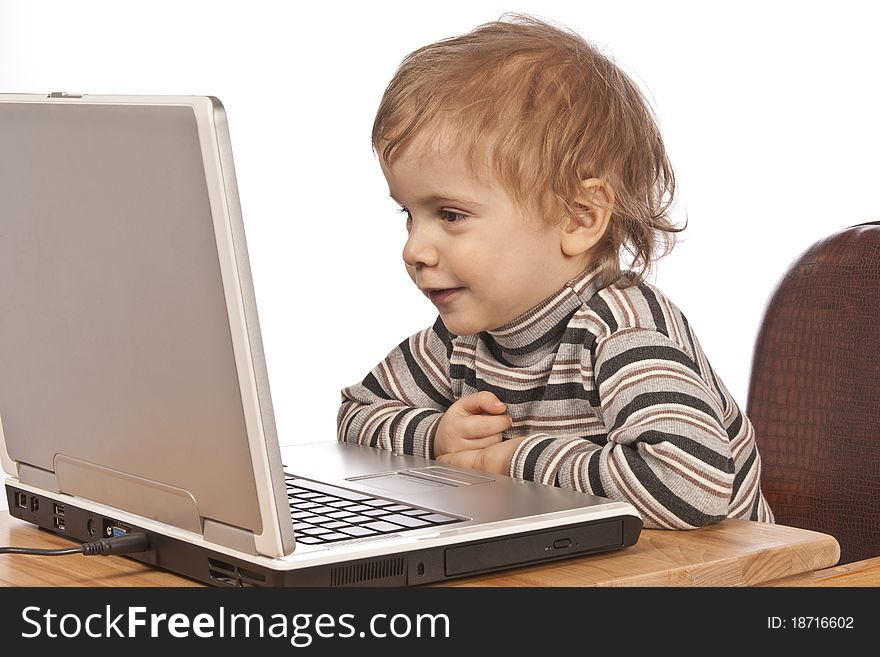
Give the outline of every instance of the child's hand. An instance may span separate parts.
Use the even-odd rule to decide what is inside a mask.
[[[502,441],[501,433],[512,426],[512,419],[506,412],[506,406],[491,392],[484,391],[461,397],[447,410],[440,421],[434,440],[434,452],[435,458],[452,453],[467,450],[477,450]]]
[[[488,446],[482,449],[474,449],[447,454],[439,458],[440,462],[481,470],[488,473],[508,475],[512,458],[517,447],[526,437],[519,437]]]

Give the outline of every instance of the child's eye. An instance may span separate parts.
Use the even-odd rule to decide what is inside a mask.
[[[457,223],[465,220],[466,216],[457,212],[445,210],[440,210],[438,213],[439,218],[446,223]],[[402,214],[405,214],[407,223],[412,222],[412,217],[408,209],[404,207],[400,207],[397,211]]]
[[[442,210],[439,213],[441,219],[448,223],[457,223],[465,220],[466,219],[465,215],[452,211]]]

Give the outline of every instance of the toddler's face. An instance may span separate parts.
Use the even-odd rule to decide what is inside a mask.
[[[391,195],[401,206],[406,218],[407,238],[403,253],[407,271],[412,280],[436,306],[447,329],[455,335],[466,335],[502,327],[551,295],[583,270],[584,263],[565,256],[560,245],[561,228],[550,226],[517,204],[502,185],[489,173],[480,178],[474,176],[456,149],[423,149],[418,139],[397,156],[389,167],[382,161],[382,167]]]

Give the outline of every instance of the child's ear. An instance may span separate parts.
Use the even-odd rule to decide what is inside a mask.
[[[583,181],[580,190],[572,205],[575,211],[574,216],[570,216],[563,226],[561,236],[561,247],[566,256],[576,257],[584,255],[600,241],[608,226],[614,203],[614,191],[604,180],[593,178]]]

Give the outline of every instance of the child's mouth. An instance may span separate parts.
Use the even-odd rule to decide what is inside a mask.
[[[446,289],[431,290],[427,293],[431,301],[436,305],[440,305],[449,301],[455,294],[464,288],[448,288]]]

